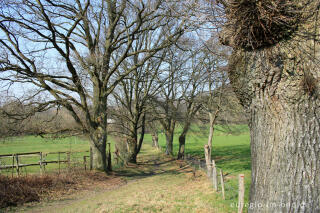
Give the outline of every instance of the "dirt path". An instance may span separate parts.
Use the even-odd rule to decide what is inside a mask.
[[[195,172],[189,165],[182,161],[177,161],[173,159],[169,158],[147,146],[142,152],[138,160],[138,164],[129,166],[121,170],[116,171],[116,177],[121,177],[123,181],[108,188],[85,191],[79,192],[65,199],[57,201],[39,203],[33,206],[24,206],[16,210],[19,212],[100,212],[195,212],[229,212],[223,205],[216,202],[217,195],[213,192],[211,184],[207,179],[204,174],[199,171]]]

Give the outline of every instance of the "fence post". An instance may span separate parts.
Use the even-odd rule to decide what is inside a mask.
[[[61,164],[60,160],[61,162],[60,156],[60,152],[58,152],[58,163],[59,173],[60,175],[60,162]]]
[[[70,152],[67,152],[67,157],[68,167],[69,172],[70,170]]]
[[[42,165],[44,174],[46,171],[46,167],[47,163],[46,165],[46,159],[47,153],[43,153],[45,154],[42,153],[42,162],[43,166]]]
[[[83,156],[84,164],[84,168],[86,172],[87,168],[86,164],[87,164],[86,160],[86,156]]]
[[[92,147],[90,147],[90,170],[94,169],[93,168],[93,158]]]
[[[108,150],[109,148],[108,157],[108,166],[107,164],[108,168],[108,171],[112,171],[112,167],[111,154],[111,143],[108,143]]]
[[[199,169],[203,168],[201,166],[201,159],[198,160],[199,164]]]
[[[39,161],[40,159],[39,163],[40,169],[40,174],[41,176],[43,172],[42,163],[42,159],[43,161],[42,156],[42,152],[39,153],[39,159],[40,157]]]
[[[12,171],[11,169],[12,173],[12,177],[13,177],[14,169],[15,160],[15,156],[16,155],[12,154]]]
[[[238,213],[242,213],[243,212],[244,202],[244,190],[245,192],[244,183],[244,174],[239,174],[239,188],[238,203]]]
[[[218,185],[217,172],[215,164],[215,162],[216,161],[212,160],[212,176],[213,186],[216,192],[217,190],[218,192]]]
[[[18,176],[20,175],[19,166],[19,155],[16,154],[15,157],[16,157],[16,161],[17,165],[16,164],[16,169]]]
[[[225,200],[225,193],[224,184],[223,173],[222,169],[220,169],[220,173],[221,183],[221,187],[223,200]]]

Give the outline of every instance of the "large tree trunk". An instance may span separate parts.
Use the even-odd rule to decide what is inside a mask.
[[[91,140],[91,144],[90,145],[92,149],[92,167],[93,169],[107,172],[108,170],[107,160],[106,147],[106,133],[104,134],[98,133],[98,131],[90,135]]]
[[[166,155],[170,155],[173,156],[173,142],[174,132],[169,130],[165,130],[166,142],[166,152],[165,150]]]
[[[127,140],[127,148],[128,146],[127,152],[128,150],[127,157],[127,162],[133,163],[137,163],[136,158],[137,158],[138,150],[137,141],[137,137],[128,137]]]
[[[284,202],[290,206],[282,208],[277,208],[277,211],[288,212],[292,211],[297,212],[304,212],[303,207],[295,207],[291,205],[307,204],[306,208],[308,212],[315,212],[315,207],[320,207],[320,172],[319,168],[320,162],[320,149],[319,145],[320,139],[319,117],[314,117],[318,113],[313,99],[297,104],[289,105],[278,100],[275,106],[263,107],[254,109],[251,119],[251,130],[252,172],[251,203],[275,203]],[[272,99],[269,97],[263,100],[272,103]],[[263,101],[260,99],[255,103],[260,105]],[[267,208],[266,211],[271,212]]]
[[[141,130],[140,136],[137,149],[137,155],[138,155],[141,149],[143,143],[145,132],[145,125],[146,117],[145,112],[142,117],[142,121]]]
[[[307,41],[298,37],[265,49],[251,51],[235,50],[230,60],[229,76],[237,96],[250,114],[251,147],[252,167],[252,180],[250,194],[250,203],[253,208],[249,208],[249,212],[320,212],[320,113],[319,84],[320,72],[317,63],[319,56],[319,45],[311,40]]]
[[[190,119],[187,119],[184,124],[183,130],[182,131],[179,137],[179,148],[178,155],[177,159],[184,159],[185,149],[186,136],[189,130],[190,124],[191,124],[189,120]]]
[[[137,163],[137,156],[139,153],[141,149],[144,137],[145,131],[145,113],[142,117],[141,132],[139,140],[138,139],[138,127],[135,125],[134,124],[131,128],[131,137],[130,135],[127,139],[127,152],[128,150],[127,157],[127,162],[133,163]]]
[[[186,134],[181,134],[179,137],[179,150],[178,154],[177,159],[184,159],[185,149]]]

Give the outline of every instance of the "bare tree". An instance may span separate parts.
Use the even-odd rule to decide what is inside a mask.
[[[182,104],[183,108],[181,114],[182,117],[180,122],[182,126],[182,130],[179,136],[179,149],[177,159],[183,159],[185,151],[186,137],[191,125],[195,115],[200,109],[202,105],[201,96],[205,88],[206,75],[204,67],[203,68],[201,49],[193,50],[189,51],[190,57],[186,64],[186,68],[184,72],[183,81],[178,82],[181,86],[183,92],[182,95]]]
[[[149,128],[152,138],[152,146],[156,148],[156,149],[160,149],[159,140],[159,136],[158,138],[159,132],[158,124],[159,125],[160,125],[158,121],[153,119],[152,115],[151,118],[148,122],[147,121]]]
[[[137,156],[141,149],[144,137],[147,114],[152,113],[150,107],[149,103],[163,85],[165,79],[160,82],[159,79],[160,71],[159,71],[165,56],[166,50],[160,52],[149,60],[142,66],[133,71],[119,83],[119,87],[112,94],[116,103],[114,112],[114,116],[116,121],[115,125],[117,125],[121,135],[123,135],[126,140],[127,147],[126,160],[132,163],[136,163]],[[161,39],[152,33],[151,34],[143,36],[139,39],[139,45],[135,46],[135,51],[139,51],[140,49],[159,41]],[[138,56],[133,58],[132,64],[138,63]],[[120,69],[122,68],[126,70],[129,68],[126,62]],[[139,132],[140,130],[140,135],[138,138]]]
[[[201,95],[202,106],[202,110],[205,111],[206,117],[209,117],[209,126],[208,143],[204,147],[205,156],[208,174],[211,175],[211,159],[213,146],[212,145],[214,131],[214,127],[221,112],[229,107],[231,108],[235,107],[230,104],[226,103],[227,96],[228,90],[227,84],[228,79],[226,71],[227,58],[228,54],[226,49],[221,48],[217,45],[213,45],[207,44],[217,39],[215,37],[207,42],[202,49],[201,56],[199,56],[199,65],[202,70],[206,73],[204,81],[203,81],[205,85],[203,93]],[[208,46],[212,47],[209,49],[206,47]]]
[[[164,69],[163,75],[161,76],[161,80],[165,79],[166,82],[161,89],[158,96],[154,97],[153,101],[154,115],[160,123],[164,130],[166,138],[166,155],[173,155],[173,144],[174,132],[176,125],[177,121],[182,118],[181,111],[181,105],[186,88],[181,87],[185,81],[184,77],[184,72],[186,69],[186,63],[191,56],[185,51],[177,48],[173,48],[169,50],[166,56],[165,62],[162,69]]]
[[[166,48],[176,41],[184,31],[184,21],[175,19],[169,6],[170,2],[158,1],[146,1],[124,0],[120,1],[106,0],[68,1],[34,0],[22,0],[16,1],[4,0],[0,12],[0,53],[1,80],[13,83],[20,83],[37,88],[39,90],[29,96],[38,96],[44,93],[51,97],[40,103],[35,103],[36,107],[47,108],[55,106],[62,106],[69,111],[76,122],[81,126],[81,130],[90,137],[90,141],[93,152],[93,168],[107,171],[106,150],[107,128],[107,99],[109,95],[115,88],[127,75],[141,66],[161,49]],[[139,37],[148,30],[162,36],[159,42],[136,51],[134,47]],[[127,69],[120,73],[119,67],[133,56],[139,59]],[[27,97],[23,102],[29,103]]]

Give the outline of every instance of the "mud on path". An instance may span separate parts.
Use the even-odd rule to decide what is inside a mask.
[[[138,159],[138,164],[134,165],[129,165],[125,168],[116,170],[112,176],[103,183],[99,180],[99,184],[88,189],[84,190],[80,190],[62,199],[45,201],[34,204],[28,204],[15,209],[13,211],[22,212],[105,212],[225,212],[222,206],[218,206],[211,201],[216,197],[213,191],[210,183],[204,173],[194,170],[186,162],[173,159],[168,157],[146,145]]]

